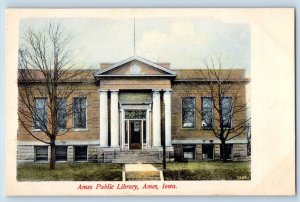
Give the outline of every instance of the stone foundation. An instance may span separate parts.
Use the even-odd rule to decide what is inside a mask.
[[[177,144],[175,145],[174,146],[174,155],[175,161],[204,161],[202,153],[202,144],[191,145],[187,145]],[[232,144],[232,161],[244,161],[248,159],[249,159],[247,155],[247,144]],[[183,147],[185,146],[193,146],[194,148],[194,158],[192,159],[184,159],[183,154]],[[214,159],[212,160],[220,160],[220,144],[215,144],[213,145],[214,153]]]
[[[183,159],[182,158],[183,148],[182,150],[182,145],[174,145],[174,160],[177,161],[182,161]]]
[[[233,147],[233,161],[244,161],[248,160],[247,155],[247,144],[234,144]]]
[[[88,145],[87,150],[87,162],[112,163],[161,163],[163,159],[163,152],[162,147],[158,148],[156,147],[152,149],[148,150],[134,150],[120,151],[120,148],[102,148],[97,145]],[[193,145],[194,151],[194,159],[183,159],[183,147],[184,145],[178,144],[171,147],[166,147],[166,162],[183,161],[203,161],[202,148],[202,144]],[[35,163],[35,152],[34,145],[19,145],[17,152],[17,163]],[[232,161],[243,161],[248,160],[247,153],[247,144],[232,144]],[[75,162],[74,150],[74,145],[69,145],[67,149],[67,162]],[[220,160],[220,144],[214,144],[214,160]],[[48,148],[48,163],[50,159],[50,145]]]
[[[88,146],[87,153],[88,151],[88,162],[98,162],[98,156],[99,150],[99,146],[95,146],[91,145],[92,146]]]
[[[18,146],[17,149],[17,162],[20,163],[33,163],[34,161],[34,146],[30,146],[32,145],[28,146]]]
[[[214,156],[215,160],[220,160],[220,145],[219,144],[215,144],[214,147]]]
[[[200,143],[199,145],[195,145],[195,160],[197,161],[201,161],[203,157],[202,154],[202,146]]]
[[[72,146],[68,146],[67,151],[67,162],[73,162],[74,160],[74,147]]]

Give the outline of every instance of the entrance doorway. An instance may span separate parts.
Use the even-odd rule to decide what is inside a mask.
[[[129,149],[134,150],[141,150],[142,148],[142,139],[141,135],[142,133],[142,129],[141,124],[142,126],[141,120],[130,120],[129,123],[129,135],[130,133],[129,142]]]
[[[122,110],[123,116],[122,114],[124,126],[123,124],[121,135],[122,133],[121,141],[122,139],[122,149],[125,150],[143,150],[148,149],[148,145],[150,141],[149,138],[149,114],[148,109],[144,106],[131,106],[130,104],[131,109],[127,109]],[[143,109],[138,109],[138,108],[142,108]],[[129,108],[129,106],[125,106],[127,107]]]

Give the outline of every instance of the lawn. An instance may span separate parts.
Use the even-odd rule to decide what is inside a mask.
[[[122,164],[96,163],[56,163],[56,170],[49,170],[49,164],[26,164],[18,165],[17,170],[17,180],[20,181],[122,181],[122,172],[123,166]],[[225,163],[214,161],[212,162],[185,162],[181,163],[177,162],[173,163],[167,163],[167,168],[164,172],[164,180],[168,181],[189,180],[250,180],[251,176],[250,171],[250,162],[229,162]],[[154,164],[158,169],[162,169],[162,164]]]
[[[175,163],[168,163],[167,168],[164,172],[164,179],[167,180],[177,181],[178,180],[251,180],[250,162],[229,162],[225,163],[213,161],[214,162],[197,162]],[[162,168],[161,164],[155,165],[160,169]]]
[[[122,181],[122,164],[110,164],[88,163],[56,163],[56,170],[49,170],[49,164],[28,164],[18,165],[17,170],[17,180],[20,181]]]

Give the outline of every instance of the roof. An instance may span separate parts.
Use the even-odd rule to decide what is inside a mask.
[[[94,78],[93,74],[97,71],[94,69],[88,69],[82,70],[84,69],[80,69],[76,70],[70,70],[63,72],[60,82],[94,82]],[[25,70],[23,69],[19,69],[18,72],[18,78],[19,82],[35,82],[33,83],[41,82],[45,81],[45,77],[42,71],[40,71],[36,69]]]
[[[251,80],[245,77],[245,69],[224,69],[220,70],[194,69],[171,69],[163,66],[163,65],[154,63],[141,57],[137,56],[133,56],[118,63],[109,65],[103,69],[87,69],[69,70],[63,73],[64,76],[61,78],[61,82],[96,82],[95,78],[100,79],[103,77],[141,77],[150,76],[157,77],[161,76],[174,78],[174,82],[189,81],[207,81],[209,77],[211,81],[216,80],[216,76],[222,77],[227,81],[243,81],[247,82]],[[19,82],[42,82],[45,78],[42,72],[38,70],[28,70],[25,75],[25,70],[19,69]],[[139,62],[146,65],[151,69],[153,69],[152,73],[145,74],[139,73],[122,73],[122,71],[117,71],[124,67],[130,65],[131,62],[135,63]],[[26,79],[22,79],[21,75],[25,76]],[[153,73],[154,70],[157,73]]]
[[[208,70],[196,69],[173,69],[172,71],[176,72],[176,76],[174,80],[175,81],[201,81],[208,80],[201,74],[208,74]],[[70,70],[70,73],[65,75],[74,75],[75,71],[77,75],[68,80],[68,81],[73,82],[91,82],[95,80],[94,75],[100,71],[97,69],[90,69],[86,70],[80,69],[82,70]],[[241,80],[248,81],[249,79],[245,77],[245,70],[243,69],[234,69],[230,71],[232,72],[229,80]],[[29,70],[32,79],[26,79],[27,82],[39,82],[44,80],[44,76],[41,71],[35,70]],[[223,72],[227,72],[227,75],[230,70],[223,70]],[[19,69],[19,75],[22,70]],[[83,80],[82,75],[84,75],[84,79]]]
[[[217,70],[197,69],[177,69],[175,70],[177,75],[174,81],[207,81],[209,77],[211,81],[212,80],[216,80],[216,75],[215,77],[214,73],[221,78],[228,81],[249,81],[249,79],[245,77],[245,69],[227,69]]]
[[[139,77],[150,76],[169,76],[174,77],[176,76],[176,72],[159,64],[154,63],[148,60],[138,56],[133,56],[114,64],[104,69],[98,70],[95,74],[94,76],[97,77],[108,77],[115,76],[113,77],[120,76],[127,76],[134,77],[141,76]],[[154,74],[156,75],[148,74],[150,75],[140,74],[105,74],[112,70],[122,66],[123,65],[133,61],[137,61],[150,66],[152,68],[160,71],[164,73],[160,75]]]

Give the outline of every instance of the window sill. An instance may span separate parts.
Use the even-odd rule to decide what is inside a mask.
[[[63,160],[65,161],[56,161],[56,163],[67,163],[67,160]]]
[[[40,129],[33,129],[32,132],[44,132]]]
[[[42,160],[40,161],[35,161],[35,163],[40,164],[45,164],[50,162],[48,161]]]
[[[86,128],[75,128],[71,130],[74,132],[85,132],[89,130]]]

